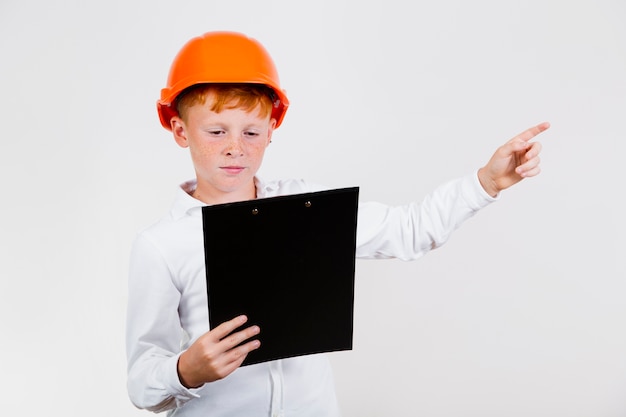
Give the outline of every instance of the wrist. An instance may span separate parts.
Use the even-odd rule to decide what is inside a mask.
[[[190,389],[201,387],[202,383],[195,383],[185,370],[184,360],[183,356],[186,354],[184,353],[179,356],[177,363],[177,372],[179,381],[185,388]]]
[[[486,169],[483,167],[478,170],[477,175],[480,183],[483,188],[487,194],[494,198],[498,196],[500,190],[497,186],[496,182],[486,173]]]

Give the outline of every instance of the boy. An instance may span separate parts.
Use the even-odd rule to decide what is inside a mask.
[[[256,176],[274,129],[280,126],[289,104],[270,56],[256,40],[234,32],[211,32],[189,41],[177,55],[170,70],[167,87],[162,90],[158,106],[159,119],[180,147],[189,148],[196,175],[195,179],[182,184],[171,211],[161,221],[137,235],[131,254],[127,332],[128,394],[135,406],[157,412],[168,410],[170,416],[273,416],[322,417],[339,415],[330,366],[325,355],[310,355],[240,367],[247,354],[261,345],[254,337],[262,330],[254,325],[246,325],[247,318],[241,315],[210,330],[208,321],[201,206],[320,190],[303,181],[291,180],[264,182]],[[498,148],[486,165],[470,175],[441,185],[421,203],[398,207],[389,207],[376,203],[360,203],[356,257],[414,259],[443,244],[454,229],[480,209],[496,199],[498,193],[525,178],[538,175],[541,144],[529,140],[550,126],[543,123],[520,134]]]

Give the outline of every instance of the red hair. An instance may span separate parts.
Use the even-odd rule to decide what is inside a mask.
[[[191,107],[198,104],[205,104],[208,96],[212,95],[213,102],[210,109],[211,110],[218,113],[225,109],[241,109],[247,112],[258,111],[261,117],[269,117],[272,112],[273,97],[275,97],[273,90],[269,87],[262,84],[241,84],[214,83],[210,84],[197,84],[190,87],[181,92],[177,97],[175,101],[175,106],[180,117],[185,121],[186,110]]]

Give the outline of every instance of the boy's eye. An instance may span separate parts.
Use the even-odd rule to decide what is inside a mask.
[[[209,129],[205,131],[210,137],[219,138],[223,137],[227,135],[226,130],[222,129]],[[254,139],[260,136],[260,133],[256,131],[243,131],[240,136],[250,139]]]

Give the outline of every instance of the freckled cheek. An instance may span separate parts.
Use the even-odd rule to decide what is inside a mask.
[[[263,154],[266,148],[266,146],[260,145],[253,147],[253,152],[256,154]]]
[[[211,162],[217,158],[219,154],[217,150],[206,147],[202,147],[200,148],[196,148],[191,150],[191,158],[195,165],[204,165],[211,164]]]
[[[216,146],[215,146],[206,145],[195,148],[194,150],[197,155],[204,157],[208,157],[212,155],[217,155],[220,153],[220,149]]]
[[[264,151],[265,151],[266,147],[260,144],[248,144],[248,145],[242,148],[244,155],[251,157],[259,156],[263,155]]]

